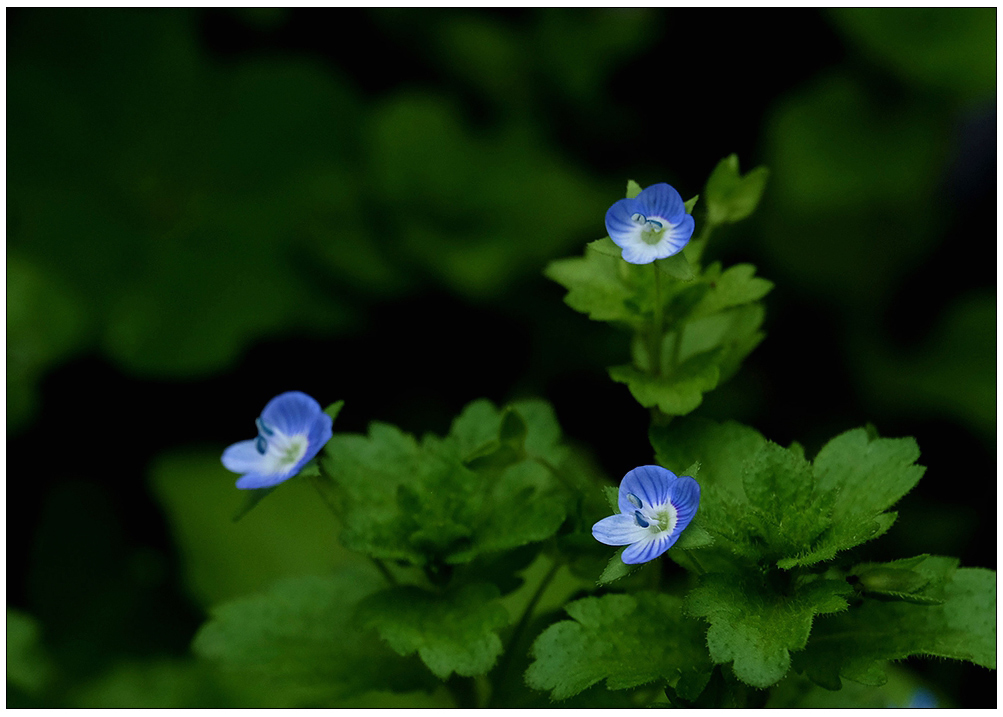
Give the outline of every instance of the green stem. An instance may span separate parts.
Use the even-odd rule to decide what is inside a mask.
[[[661,351],[663,324],[663,309],[661,297],[660,273],[656,263],[652,262],[654,274],[654,313],[650,341],[649,372],[656,377],[661,374]]]
[[[680,324],[676,334],[672,352],[671,363],[672,369],[674,370],[678,367],[681,347],[685,328],[685,324]]]
[[[500,688],[505,682],[512,658],[514,654],[514,647],[520,639],[527,626],[538,603],[561,567],[562,562],[555,562],[540,583],[528,603],[511,635],[505,650],[495,671],[497,679],[493,681],[491,696],[487,707],[496,707]]]
[[[698,575],[703,575],[707,573],[705,569],[696,557],[692,553],[690,550],[685,549],[681,549],[686,555],[693,564],[697,571]]]

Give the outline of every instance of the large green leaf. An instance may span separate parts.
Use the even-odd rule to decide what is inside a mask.
[[[509,615],[498,599],[500,595],[498,588],[489,583],[474,583],[444,594],[438,594],[410,586],[398,586],[380,592],[367,599],[358,616],[365,625],[373,627],[397,654],[405,656],[417,653],[432,672],[442,680],[454,673],[466,677],[487,674],[502,651],[502,642],[497,632],[509,623]]]
[[[657,681],[666,683],[685,699],[694,699],[707,683],[711,667],[703,642],[701,624],[684,616],[679,598],[663,594],[642,592],[630,595],[611,595],[584,598],[565,606],[571,619],[559,622],[546,629],[537,639],[532,648],[533,661],[526,674],[527,683],[536,689],[549,690],[554,699],[566,699],[605,679],[610,690],[625,689]]]
[[[846,597],[853,591],[844,581],[818,579],[792,580],[782,589],[766,583],[760,576],[711,573],[701,577],[700,584],[687,596],[686,609],[690,614],[705,618],[711,623],[706,638],[711,657],[715,663],[733,662],[734,675],[753,687],[765,688],[779,681],[790,668],[790,653],[805,648],[816,615],[841,611],[847,607]]]
[[[870,685],[879,685],[885,682],[885,662],[917,655],[964,660],[992,669],[996,669],[996,575],[994,571],[978,568],[955,569],[957,561],[950,558],[930,558],[925,561],[926,577],[933,583],[923,591],[926,595],[937,599],[938,604],[920,604],[904,600],[883,600],[867,599],[846,613],[819,620],[805,651],[796,657],[796,666],[818,684],[831,689],[839,689],[843,678]]]

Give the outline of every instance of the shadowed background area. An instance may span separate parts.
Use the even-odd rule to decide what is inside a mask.
[[[211,604],[261,589],[280,576],[328,570],[344,558],[335,526],[308,488],[290,484],[236,525],[230,519],[241,499],[217,458],[226,444],[253,436],[253,420],[270,397],[289,389],[305,390],[324,404],[346,400],[335,431],[363,431],[371,419],[441,434],[468,400],[539,396],[552,401],[567,436],[589,449],[612,479],[652,459],[645,411],[604,370],[626,359],[628,338],[565,307],[562,288],[541,276],[542,267],[604,234],[602,215],[630,180],[672,183],[686,199],[698,193],[717,160],[736,151],[745,171],[763,163],[772,170],[762,206],[752,218],[716,234],[708,254],[727,263],[750,261],[777,287],[767,298],[766,339],[731,382],[710,393],[696,415],[740,419],[782,445],[799,440],[811,456],[830,436],[870,421],[883,436],[916,436],[927,476],[900,504],[898,524],[863,553],[881,560],[927,552],[959,556],[966,566],[996,567],[995,452],[995,10],[276,10],[7,10],[7,153],[8,707],[257,706],[260,695],[235,696],[204,676],[187,646]],[[993,675],[974,666],[916,660],[908,663],[957,706],[988,707]]]

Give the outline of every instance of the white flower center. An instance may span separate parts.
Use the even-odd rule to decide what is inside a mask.
[[[641,228],[640,236],[641,240],[647,244],[652,245],[658,244],[661,240],[667,228],[671,228],[670,223],[660,217],[650,218],[640,213],[635,213],[631,218],[633,222]]]
[[[267,425],[259,418],[258,423],[260,432],[257,441],[257,449],[263,456],[264,467],[266,472],[274,474],[281,474],[288,473],[305,455],[309,446],[309,441],[306,433],[290,435],[286,434],[278,429]]]
[[[669,503],[660,506],[640,508],[634,512],[635,521],[639,527],[646,528],[651,532],[660,533],[664,532],[671,533],[675,528],[678,518],[677,510]]]

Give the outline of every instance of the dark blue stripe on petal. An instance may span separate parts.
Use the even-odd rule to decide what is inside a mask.
[[[323,412],[318,402],[308,395],[299,391],[290,391],[278,395],[270,401],[262,412],[261,417],[270,428],[277,429],[289,435],[304,433],[308,432],[319,415]]]
[[[665,503],[668,499],[670,482],[675,479],[674,474],[660,466],[647,465],[636,468],[627,473],[621,483],[618,496],[618,504],[622,513],[632,513],[635,509],[627,498],[627,494],[633,494],[640,498],[648,508]]]
[[[685,205],[679,193],[667,183],[657,183],[643,190],[636,198],[642,208],[638,210],[650,217],[654,215],[671,218],[685,213]]]
[[[623,562],[627,564],[637,564],[647,562],[663,554],[668,548],[667,536],[659,535],[646,540],[633,544],[625,550],[622,556]]]
[[[672,488],[670,501],[677,512],[677,522],[672,535],[676,536],[689,525],[696,513],[699,505],[700,495],[700,486],[693,478],[685,476],[677,479]]]

